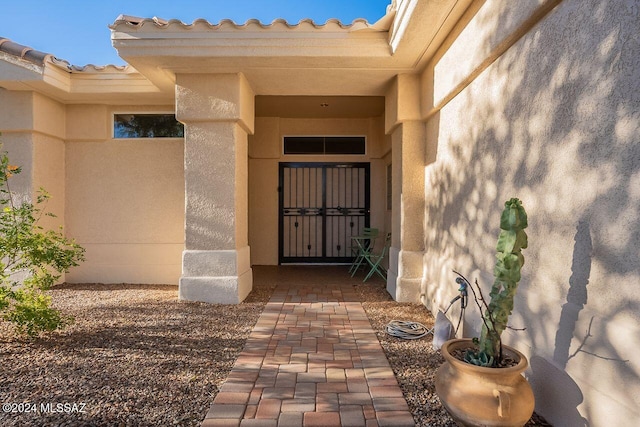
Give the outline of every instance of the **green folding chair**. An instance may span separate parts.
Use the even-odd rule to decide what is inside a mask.
[[[386,281],[386,272],[385,268],[381,264],[382,260],[384,259],[388,250],[390,246],[391,240],[391,233],[387,233],[386,236],[384,245],[379,255],[372,252],[364,254],[364,259],[370,267],[370,271],[364,279],[363,282],[365,282],[376,272],[382,279]]]
[[[379,230],[375,228],[364,227],[360,235],[350,237],[355,244],[351,248],[352,252],[355,256],[348,273],[351,273],[351,277],[353,277],[357,271],[365,262],[365,255],[373,250],[375,240],[379,234]]]

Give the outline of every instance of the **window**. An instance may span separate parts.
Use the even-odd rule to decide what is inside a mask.
[[[183,124],[177,121],[174,114],[114,114],[114,138],[156,138],[171,137],[180,138],[184,136],[184,128]]]
[[[388,164],[386,170],[386,209],[388,210],[392,210],[392,164]]]
[[[322,155],[333,154],[350,154],[361,155],[365,154],[366,140],[364,136],[344,136],[322,137],[295,136],[284,137],[284,154]]]

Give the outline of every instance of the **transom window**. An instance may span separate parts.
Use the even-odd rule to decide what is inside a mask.
[[[159,114],[114,114],[114,138],[179,138],[184,137],[184,128],[183,124],[177,121],[174,114]]]
[[[363,136],[286,136],[284,139],[284,154],[313,155],[347,154],[356,155],[364,155],[366,148],[366,138]]]

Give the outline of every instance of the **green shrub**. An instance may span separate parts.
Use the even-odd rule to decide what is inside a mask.
[[[43,215],[54,217],[56,216],[45,211],[46,204],[50,196],[44,189],[40,189],[36,198],[36,203],[25,202],[18,205],[10,187],[10,179],[21,172],[21,168],[10,164],[7,153],[3,151],[0,155],[0,205],[3,209],[0,213],[0,318],[15,325],[18,332],[30,336],[36,336],[42,332],[55,330],[63,327],[72,320],[51,307],[51,298],[45,292],[60,278],[62,273],[84,260],[84,249],[64,236],[61,231],[45,230],[38,223]]]

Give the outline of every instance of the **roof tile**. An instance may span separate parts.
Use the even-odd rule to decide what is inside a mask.
[[[264,23],[257,19],[249,19],[244,24],[240,24],[228,19],[224,19],[214,24],[202,18],[196,19],[190,24],[184,22],[176,19],[166,20],[158,17],[148,18],[144,18],[126,15],[120,15],[113,24],[108,27],[114,31],[123,26],[130,28],[142,29],[145,27],[152,26],[159,29],[166,29],[172,27],[176,27],[189,30],[193,29],[206,30],[241,30],[274,29],[281,28],[297,30],[345,30],[368,29],[374,27],[364,19],[357,19],[349,24],[342,23],[339,19],[329,19],[323,24],[316,23],[311,19],[302,19],[296,24],[292,24],[283,19],[276,19],[270,23]]]
[[[51,55],[14,42],[7,38],[0,36],[0,51],[25,60],[38,65],[43,65],[47,58]]]
[[[91,64],[80,66],[70,64],[68,61],[60,59],[49,53],[39,51],[27,46],[14,42],[7,38],[0,36],[0,51],[27,61],[37,65],[43,66],[48,62],[71,73],[76,72],[100,72],[111,71],[120,72],[133,70],[133,68],[127,65],[123,66],[110,65],[98,66]]]

